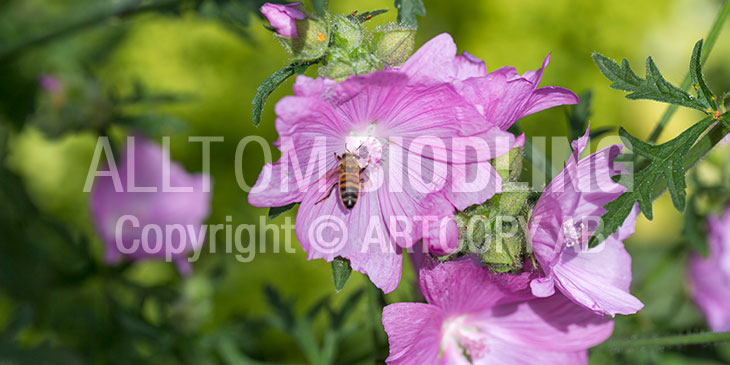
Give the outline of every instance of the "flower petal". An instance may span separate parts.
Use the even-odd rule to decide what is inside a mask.
[[[424,79],[443,82],[451,82],[454,78],[454,61],[456,54],[457,47],[452,38],[448,33],[442,33],[432,38],[417,50],[399,69],[410,77],[415,80],[422,80]]]
[[[573,303],[563,295],[558,293],[547,298],[537,299],[519,303],[512,303],[496,307],[487,313],[480,314],[478,318],[473,321],[482,320],[485,328],[492,336],[496,336],[507,342],[533,349],[552,351],[569,352],[585,350],[606,340],[611,334],[613,330],[613,321],[583,308]]]
[[[336,192],[318,204],[314,204],[325,196],[327,192],[311,188],[306,194],[298,211],[295,228],[298,239],[304,250],[308,252],[308,259],[322,258],[329,262],[339,255],[350,260],[352,269],[367,274],[372,282],[386,293],[395,290],[400,280],[402,269],[402,256],[400,251],[391,240],[381,213],[377,194],[373,192],[362,192],[355,206],[350,210],[345,208]],[[334,183],[337,177],[333,177],[328,181]]]
[[[618,314],[632,314],[643,308],[643,303],[629,293],[631,278],[631,257],[626,251],[623,244],[619,239],[618,234],[614,234],[597,246],[582,252],[575,250],[568,249],[563,252],[558,263],[553,267],[552,271],[556,286],[568,297],[575,302],[594,312],[614,316]],[[635,206],[631,213],[621,227],[634,226],[639,207]]]
[[[464,80],[473,77],[483,77],[487,75],[487,69],[484,61],[476,57],[465,51],[462,54],[455,57],[455,69],[456,71],[454,76],[456,80]]]
[[[420,273],[420,283],[421,291],[428,302],[442,308],[446,314],[462,314],[491,307],[497,304],[519,300],[519,298],[503,290],[495,282],[489,269],[481,267],[469,258],[457,261],[451,261],[436,265],[430,268],[423,268]]]
[[[385,330],[388,335],[390,354],[386,360],[387,364],[434,364],[438,361],[441,339],[441,328],[443,321],[443,315],[440,309],[434,305],[422,303],[394,303],[383,308],[382,320]]]

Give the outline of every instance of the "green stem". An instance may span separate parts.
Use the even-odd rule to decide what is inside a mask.
[[[0,47],[0,60],[13,57],[25,50],[32,47],[41,45],[85,29],[99,24],[111,19],[120,19],[140,14],[141,13],[163,9],[171,6],[177,4],[180,0],[162,0],[155,2],[140,5],[141,0],[133,0],[122,2],[121,4],[90,14],[72,22],[38,35],[32,36],[20,41],[5,47]]]
[[[705,332],[703,333],[681,335],[674,335],[662,337],[648,338],[635,338],[612,340],[598,346],[597,349],[613,349],[639,347],[656,346],[679,346],[722,342],[730,342],[730,332]]]
[[[705,40],[703,46],[703,51],[701,57],[701,65],[704,65],[708,57],[710,52],[714,46],[724,23],[730,13],[730,0],[725,0],[722,7]],[[668,123],[671,117],[677,109],[677,105],[670,105],[662,116],[658,124],[652,132],[648,140],[651,143],[655,143]],[[690,76],[688,72],[680,86],[681,90],[687,90],[690,85]]]

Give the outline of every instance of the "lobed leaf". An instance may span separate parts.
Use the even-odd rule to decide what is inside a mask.
[[[711,111],[718,110],[716,98],[707,85],[701,68],[702,63],[701,60],[703,41],[701,40],[695,44],[690,63],[690,74],[692,83],[697,93],[699,102],[702,103],[705,108]]]
[[[602,216],[602,225],[598,227],[591,240],[590,247],[597,245],[621,226],[637,201],[642,212],[649,220],[653,219],[652,203],[656,193],[662,191],[664,187],[668,187],[675,208],[680,211],[684,210],[686,203],[686,188],[685,173],[687,169],[686,164],[686,157],[690,149],[705,130],[715,122],[714,118],[708,117],[695,124],[675,138],[660,145],[652,145],[635,138],[622,128],[618,132],[632,151],[648,160],[648,165],[634,175],[633,187],[613,201],[604,206],[607,212]]]
[[[626,59],[623,60],[620,66],[615,61],[600,54],[594,53],[593,58],[601,73],[613,82],[610,86],[615,89],[632,92],[625,97],[632,99],[648,99],[696,109],[706,112],[706,107],[698,100],[679,88],[666,81],[661,74],[656,65],[650,56],[646,62],[646,79],[643,79],[634,73]]]

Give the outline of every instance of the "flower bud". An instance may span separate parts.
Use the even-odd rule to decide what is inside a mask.
[[[520,229],[518,228],[514,230],[505,228],[503,223],[503,227],[497,229],[489,237],[488,243],[481,255],[482,260],[493,272],[504,273],[515,272],[522,268],[523,264],[523,247],[525,247],[525,238]]]
[[[334,46],[340,48],[351,51],[358,47],[362,44],[363,36],[362,28],[359,23],[356,23],[345,17],[341,16],[337,16],[334,20],[333,39]]]
[[[503,181],[515,181],[520,175],[522,171],[523,151],[523,147],[520,146],[512,149],[507,153],[499,156],[492,160],[494,166]]]
[[[415,37],[415,29],[403,28],[393,28],[375,31],[372,41],[372,48],[375,56],[385,64],[391,66],[396,66],[402,64],[407,60],[413,50]]]
[[[277,4],[265,3],[260,9],[261,13],[263,14],[279,36],[290,38],[297,38],[298,34],[296,20],[302,20],[308,17],[306,14],[299,10],[300,2],[288,4]]]
[[[292,55],[295,60],[314,60],[323,56],[328,51],[329,35],[327,23],[315,18],[308,17],[301,20],[295,20],[296,26],[300,33],[298,37],[294,38],[290,38],[277,35],[276,37],[287,51]]]

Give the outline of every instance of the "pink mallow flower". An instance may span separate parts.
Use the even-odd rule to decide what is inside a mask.
[[[708,217],[708,235],[709,255],[706,259],[695,254],[690,259],[688,272],[691,295],[704,314],[711,329],[718,332],[730,331],[730,208],[720,217],[714,216]]]
[[[298,38],[298,33],[296,25],[296,20],[306,19],[307,15],[299,9],[301,2],[296,2],[289,4],[277,4],[265,3],[260,9],[260,11],[280,36],[290,38]]]
[[[447,223],[444,235],[434,234],[432,223],[457,209],[483,202],[501,190],[501,178],[487,161],[506,152],[516,145],[514,136],[491,125],[449,84],[424,84],[411,82],[408,76],[393,69],[349,78],[343,82],[299,76],[294,86],[294,96],[283,97],[276,105],[276,127],[280,138],[276,143],[283,155],[277,163],[265,165],[248,198],[251,205],[262,207],[281,206],[301,201],[296,220],[297,238],[310,259],[321,258],[330,261],[339,256],[349,259],[353,269],[367,274],[374,284],[386,292],[394,290],[399,283],[402,269],[402,249],[411,247],[426,235],[429,247],[440,246],[440,252],[449,252],[455,245],[456,226]],[[360,158],[362,187],[356,204],[350,210],[340,201],[336,155],[341,156],[347,151],[356,153]],[[477,172],[472,175],[463,175],[468,170]],[[323,200],[332,186],[332,194]]]
[[[611,315],[635,313],[643,307],[642,303],[629,293],[631,278],[631,258],[621,242],[633,234],[638,208],[634,208],[621,227],[597,246],[589,249],[587,244],[606,210],[602,207],[626,191],[625,187],[613,181],[611,177],[620,173],[622,166],[614,163],[614,159],[621,153],[622,145],[612,145],[579,160],[580,154],[587,144],[588,129],[585,135],[572,143],[573,151],[563,171],[555,177],[545,189],[535,206],[528,225],[528,235],[542,274],[531,282],[532,293],[539,297],[550,297],[557,287],[560,292],[574,302],[599,314]]]
[[[457,92],[476,108],[489,126],[495,126],[504,131],[511,127],[514,123],[526,116],[552,107],[579,103],[578,97],[570,90],[556,86],[538,87],[550,59],[549,54],[544,60],[541,68],[536,71],[528,71],[521,75],[512,67],[505,66],[488,74],[485,62],[466,52],[457,55],[457,47],[450,34],[444,33],[431,39],[421,47],[398,69],[408,75],[412,80],[425,84],[434,84],[447,83],[452,84]],[[437,241],[441,246],[445,246],[452,250],[458,243],[458,235],[453,234],[456,230],[455,223],[441,224],[445,220],[441,219],[431,224],[431,235],[427,236],[424,243],[430,245],[434,241],[433,236],[441,234],[441,239]],[[472,164],[462,166],[467,169],[458,173],[468,176],[476,176],[478,166]],[[462,210],[471,205],[466,202],[453,201],[457,209]],[[443,218],[453,217],[454,211],[441,210]],[[444,235],[438,231],[448,228],[452,234]],[[524,136],[518,136],[517,145],[522,145]]]
[[[201,174],[188,174],[181,165],[164,159],[162,146],[139,137],[130,137],[126,150],[120,160],[117,171],[119,179],[115,177],[97,177],[90,196],[90,206],[95,226],[105,245],[105,262],[114,264],[125,258],[130,260],[153,259],[174,261],[182,274],[186,275],[192,272],[187,257],[193,251],[200,248],[204,242],[206,231],[202,225],[210,210],[211,193],[203,191],[203,179],[209,179]],[[172,191],[181,189],[193,191],[189,192]],[[148,190],[139,193],[133,190]]]
[[[506,289],[488,269],[479,266],[470,259],[448,262],[421,269],[419,286],[428,303],[397,303],[386,306],[383,311],[383,324],[389,340],[390,354],[385,363],[393,364],[585,364],[587,360],[587,349],[602,342],[610,336],[613,330],[613,321],[574,304],[561,294],[557,293],[547,298],[539,298],[520,296]]]
[[[431,39],[412,55],[399,69],[415,80],[426,83],[452,83],[460,94],[476,107],[490,125],[495,125],[506,131],[512,124],[528,115],[556,106],[579,103],[579,99],[571,90],[553,86],[538,87],[545,69],[549,63],[550,55],[545,58],[541,67],[536,71],[527,71],[521,76],[514,67],[505,66],[489,73],[484,62],[467,52],[457,55],[457,47],[450,34],[444,33]]]

